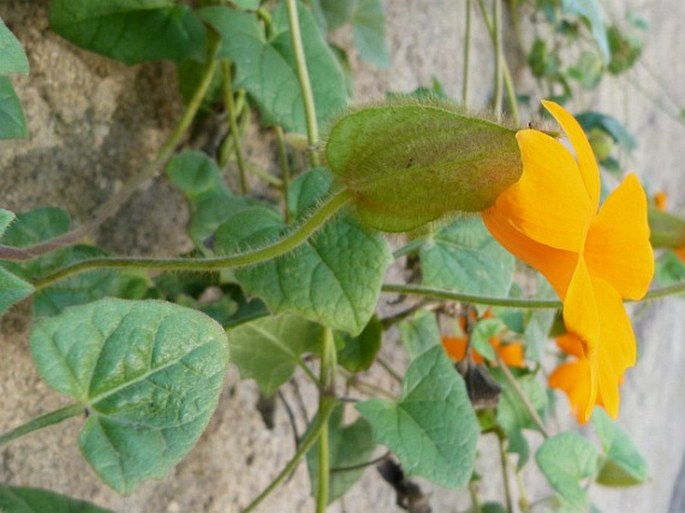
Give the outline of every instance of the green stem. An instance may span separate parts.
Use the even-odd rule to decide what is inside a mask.
[[[61,422],[69,418],[82,414],[84,411],[84,405],[81,403],[73,403],[57,410],[48,413],[35,418],[7,432],[0,436],[0,448],[11,442],[32,432]]]
[[[501,18],[501,0],[493,0],[493,16],[494,20],[493,35],[493,43],[495,55],[494,108],[498,121],[501,120],[502,112],[503,80],[502,64],[503,58],[503,51],[501,37],[502,37]]]
[[[223,84],[223,89],[224,103],[227,111],[230,130],[234,145],[236,160],[239,171],[240,186],[242,194],[247,194],[248,188],[244,161],[242,155],[239,131],[237,120],[237,113],[234,98],[234,94],[232,80],[231,63],[227,61],[222,61],[222,69],[224,77]],[[224,160],[222,167],[225,163],[225,156],[220,160]]]
[[[306,121],[308,141],[310,148],[310,163],[314,168],[320,165],[318,150],[319,139],[318,126],[313,96],[302,41],[298,15],[297,10],[297,0],[286,0],[291,38],[304,107]]]
[[[333,332],[331,328],[326,328],[322,342],[320,377],[320,388],[319,409],[322,409],[326,400],[330,397],[335,397],[335,373],[337,365],[337,354]],[[329,434],[328,423],[327,420],[320,434],[318,448],[318,487],[316,497],[316,512],[320,513],[324,512],[328,503],[329,496],[330,476],[330,461]]]
[[[282,127],[277,125],[275,129],[276,134],[278,157],[279,165],[281,169],[282,181],[282,191],[284,202],[284,217],[287,224],[290,219],[288,206],[289,202],[290,170],[288,162],[284,133]]]
[[[451,290],[410,284],[391,284],[387,283],[382,285],[382,292],[422,296],[427,298],[485,305],[537,309],[555,309],[562,308],[562,302],[557,300],[510,298],[482,296],[462,293]],[[674,295],[685,293],[685,281],[667,286],[650,290],[642,299],[636,300],[628,299],[623,301],[628,303],[649,301]]]
[[[464,60],[463,66],[462,99],[464,107],[466,107],[468,103],[469,83],[470,56],[471,38],[471,26],[472,4],[472,0],[466,0],[465,11],[465,25],[464,48],[463,54]]]
[[[442,300],[459,301],[459,302],[494,306],[505,306],[519,308],[562,308],[562,303],[557,300],[527,299],[494,297],[490,297],[466,294],[450,290],[409,284],[382,284],[382,290],[383,292],[415,295]]]
[[[506,436],[502,433],[498,431],[496,433],[499,443],[499,449],[502,473],[503,484],[507,509],[507,513],[513,513],[513,503],[510,486],[508,472],[508,463],[506,449]]]
[[[244,509],[242,513],[248,513],[253,510],[276,488],[295,470],[300,461],[319,438],[323,430],[327,427],[328,419],[332,411],[336,404],[336,399],[331,396],[325,396],[321,401],[318,413],[307,435],[301,442],[295,454],[291,460],[262,493],[261,493]]]
[[[502,53],[501,64],[504,84],[507,92],[508,103],[510,108],[513,123],[518,126],[520,123],[520,119],[517,100],[509,66],[506,59]],[[494,46],[495,34],[495,28],[493,23],[490,19],[488,13],[482,0],[478,0],[480,10],[485,24]]]
[[[103,257],[84,260],[60,269],[52,274],[36,280],[33,284],[35,288],[39,290],[70,276],[97,268],[135,268],[154,269],[162,271],[203,271],[241,267],[255,264],[275,258],[292,250],[304,242],[319,228],[349,202],[349,193],[344,190],[332,196],[324,203],[307,219],[294,229],[291,233],[271,244],[262,248],[232,255],[204,259],[178,258],[162,259],[127,257],[118,258]]]
[[[171,157],[193,120],[205,96],[215,72],[217,64],[214,58],[220,42],[217,36],[211,39],[209,51],[208,64],[204,71],[201,81],[176,128],[161,147],[156,157],[127,182],[124,186],[98,209],[91,220],[72,230],[62,235],[31,246],[19,248],[0,246],[0,259],[7,260],[25,260],[34,258],[46,253],[75,243],[82,239],[117,212],[120,208],[142,184],[157,175],[159,170]]]
[[[535,408],[528,397],[522,389],[506,364],[495,350],[495,358],[498,365],[508,383],[509,383],[518,397],[522,402],[544,438],[549,438],[549,434],[545,425]]]

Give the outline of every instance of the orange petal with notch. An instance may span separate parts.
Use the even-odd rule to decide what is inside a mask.
[[[607,198],[589,229],[584,254],[591,274],[602,278],[614,287],[623,298],[639,299],[644,296],[651,282],[654,272],[654,255],[649,241],[650,231],[647,218],[647,200],[643,189],[635,175],[631,173]]]
[[[567,111],[555,102],[543,100],[542,103],[546,110],[556,119],[568,138],[575,153],[575,157],[588,197],[590,204],[595,212],[598,206],[600,194],[600,174],[596,159],[591,146],[582,128],[576,119]]]

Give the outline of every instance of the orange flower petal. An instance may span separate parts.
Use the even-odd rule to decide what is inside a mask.
[[[555,118],[566,134],[574,150],[579,169],[589,198],[590,204],[595,211],[598,207],[600,194],[600,172],[593,152],[590,144],[581,126],[572,115],[559,105],[551,101],[543,100],[542,103],[546,110]]]
[[[572,333],[568,332],[556,338],[556,342],[557,344],[563,352],[569,355],[575,356],[578,358],[584,358],[585,354],[582,341],[578,337]]]
[[[564,297],[578,260],[578,254],[571,252],[552,248],[531,240],[512,226],[502,212],[491,209],[482,212],[482,218],[486,226],[495,239],[511,253],[542,273],[551,284],[560,297]]]
[[[566,294],[563,300],[563,316],[566,329],[580,337],[585,345],[586,353],[590,356],[600,338],[600,319],[598,313],[598,306],[592,281],[588,272],[584,258],[580,257]]]
[[[650,232],[647,220],[647,202],[645,194],[635,174],[630,174],[607,198],[589,229],[584,254],[591,274],[602,278],[612,285],[623,298],[639,299],[643,297],[649,287],[654,271],[654,256],[649,240]]]
[[[593,394],[591,372],[589,362],[583,358],[572,362],[568,362],[561,365],[548,377],[548,383],[550,387],[562,390],[567,396],[572,410],[576,416],[579,423],[584,424],[589,420],[588,407],[590,405],[590,413],[594,407],[596,394]]]
[[[499,345],[496,349],[497,353],[507,366],[514,367],[525,367],[524,354],[524,348],[522,344],[518,343],[510,343],[505,345]]]
[[[450,358],[455,361],[460,361],[465,357],[467,344],[467,339],[464,337],[447,336],[443,336],[441,340],[443,347]]]
[[[582,250],[588,227],[594,212],[591,206],[576,162],[570,152],[559,142],[544,133],[534,130],[520,130],[516,135],[523,164],[523,171],[520,179],[501,194],[489,210],[508,219],[510,224],[524,234],[535,241],[554,248],[578,252]]]

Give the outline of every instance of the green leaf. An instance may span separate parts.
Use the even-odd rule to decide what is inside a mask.
[[[426,351],[414,360],[407,371],[400,400],[396,403],[378,399],[373,399],[358,404],[357,409],[372,425],[376,440],[385,445],[400,458],[403,468],[408,475],[420,475],[443,487],[457,489],[466,486],[473,471],[479,427],[462,378],[454,369],[441,347],[435,347]]]
[[[267,317],[243,324],[228,331],[232,360],[239,369],[242,379],[255,379],[263,395],[270,396],[283,384],[291,378],[297,366],[302,364],[301,355],[305,352],[315,352],[319,350],[323,335],[323,327],[317,324],[293,315],[286,314],[275,317]]]
[[[343,425],[344,405],[337,405],[328,420],[329,440],[329,464],[331,469],[329,483],[329,504],[345,494],[361,477],[365,469],[364,467],[353,470],[337,471],[335,469],[361,465],[368,462],[376,446],[371,426],[364,418],[359,418],[351,424]],[[307,463],[310,479],[312,494],[315,495],[318,488],[318,442],[307,452]]]
[[[29,74],[29,64],[25,53],[20,43],[4,22],[0,18],[0,55],[2,55],[0,62],[0,75],[6,75],[16,73]]]
[[[581,16],[587,19],[593,36],[597,44],[605,64],[609,62],[611,56],[610,51],[606,27],[601,6],[598,0],[562,0],[562,10],[567,14]]]
[[[597,452],[593,444],[574,432],[564,432],[545,440],[536,453],[536,460],[540,469],[556,492],[572,507],[579,511],[584,511],[588,506],[588,499],[586,491],[579,482],[584,479],[592,479],[597,473]]]
[[[223,222],[231,216],[256,203],[251,200],[233,195],[228,188],[215,161],[210,158],[203,152],[187,150],[175,156],[169,163],[166,170],[171,181],[184,192],[190,204],[191,218],[188,229],[189,234],[198,249],[206,253],[208,249],[206,242]]]
[[[350,372],[360,372],[368,369],[374,361],[381,345],[381,339],[383,331],[383,325],[377,317],[373,316],[363,330],[358,336],[354,337],[344,333],[336,333],[336,342],[341,342],[342,348],[337,351],[337,362]]]
[[[46,490],[35,488],[10,486],[5,484],[0,484],[0,510],[4,513],[114,513],[110,510],[104,509],[87,502],[75,499]]]
[[[76,45],[131,65],[148,61],[165,60],[179,61],[190,58],[204,60],[206,32],[200,20],[190,7],[170,0],[54,0],[50,5],[49,18],[51,28],[60,35]]]
[[[27,297],[33,293],[34,289],[32,285],[1,267],[0,268],[0,315],[2,315],[9,307]]]
[[[655,273],[655,280],[662,285],[668,285],[680,282],[685,280],[685,263],[672,251],[668,251],[664,253],[657,259]]]
[[[516,259],[495,241],[485,227],[480,217],[468,217],[460,220],[438,231],[430,239],[420,250],[420,254],[423,285],[498,297],[506,296],[511,286]]]
[[[6,230],[16,217],[14,213],[8,210],[0,208],[0,237],[2,237]]]
[[[358,1],[359,0],[320,0],[319,2],[327,23],[329,30],[335,30],[352,21]]]
[[[351,217],[342,213],[327,223],[306,242],[287,254],[265,263],[237,269],[234,275],[247,293],[262,298],[273,312],[290,312],[353,335],[360,334],[372,316],[378,300],[383,276],[392,259],[387,243],[380,235],[363,227]],[[220,226],[215,235],[216,252],[235,253],[247,247],[258,247],[283,236],[288,230],[278,214],[263,208],[252,208],[233,215]],[[293,203],[303,206],[309,205],[313,198],[321,198],[325,189],[330,183],[330,177],[320,169],[297,177],[305,183],[293,186]],[[311,198],[307,201],[299,200],[299,196]],[[306,213],[300,210],[300,217]]]
[[[629,486],[642,483],[648,478],[648,466],[647,462],[637,449],[627,433],[616,425],[602,409],[595,409],[592,420],[604,450],[604,458],[597,479],[598,483],[609,486]]]
[[[110,298],[67,309],[58,316],[45,319],[35,326],[30,337],[31,350],[40,376],[53,388],[72,397],[89,413],[79,438],[81,452],[104,482],[120,493],[130,493],[145,479],[163,477],[194,446],[217,405],[228,360],[226,335],[222,327],[204,314],[168,303],[156,301],[130,301]]]
[[[9,78],[5,76],[0,76],[0,139],[14,139],[25,138],[28,133],[23,110],[20,102]]]
[[[385,17],[383,5],[381,0],[357,0],[352,20],[353,31],[355,44],[362,59],[374,64],[380,68],[387,68],[390,64],[390,53],[386,44],[385,37]]]
[[[388,102],[384,105],[357,110],[339,118],[330,131],[326,148],[327,160],[332,171],[348,189],[358,213],[364,223],[378,229],[395,232],[410,231],[445,215],[459,211],[480,211],[490,206],[501,192],[520,177],[521,169],[520,155],[514,131],[486,120],[467,116],[459,112],[459,107],[439,100],[421,100],[417,98],[405,98]]]
[[[258,19],[254,14],[233,10],[219,6],[205,7],[199,11],[199,15],[222,35],[222,45],[217,56],[232,60],[236,65],[235,87],[247,90],[261,111],[264,123],[282,125],[287,131],[306,133],[304,110],[292,47],[285,5],[282,1],[272,16],[273,35],[271,40],[266,39]],[[322,36],[310,11],[298,3],[298,10],[305,56],[310,78],[319,126],[326,126],[332,116],[340,111],[348,103],[343,72],[335,56]]]
[[[589,111],[577,115],[576,118],[583,128],[585,132],[589,132],[594,128],[598,128],[610,135],[613,140],[627,149],[631,150],[637,148],[637,143],[635,139],[628,131],[622,123],[612,116],[597,112]]]
[[[410,360],[414,360],[428,350],[436,346],[441,346],[441,337],[435,314],[431,312],[421,311],[412,318],[401,322],[398,326],[402,340]]]
[[[260,0],[230,0],[232,4],[236,5],[239,8],[245,10],[257,10],[260,5]]]
[[[496,360],[495,350],[490,342],[491,338],[496,337],[502,332],[505,326],[502,320],[497,318],[489,318],[477,321],[470,336],[470,341],[474,349],[486,359],[492,362]]]

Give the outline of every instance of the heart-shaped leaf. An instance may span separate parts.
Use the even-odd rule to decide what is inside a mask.
[[[645,481],[648,475],[648,466],[647,462],[637,449],[625,431],[616,426],[603,409],[596,409],[593,414],[593,423],[601,440],[605,455],[597,479],[598,483],[609,486],[627,486],[639,484]]]
[[[217,404],[228,359],[226,335],[222,327],[202,313],[165,302],[104,299],[89,304],[65,309],[60,315],[43,320],[34,327],[30,339],[32,354],[41,377],[53,388],[72,397],[83,405],[87,418],[78,440],[81,452],[103,481],[120,493],[129,493],[145,479],[163,477],[193,446],[206,426]]]
[[[0,75],[4,75],[16,73],[28,74],[29,70],[29,64],[25,53],[20,43],[0,18],[0,55],[2,55],[2,60],[0,60]]]
[[[12,139],[25,138],[28,134],[24,113],[21,104],[9,78],[5,76],[0,76],[0,139]]]
[[[407,371],[400,400],[396,403],[378,399],[369,400],[358,404],[357,409],[372,425],[376,440],[385,445],[398,456],[406,473],[422,476],[441,486],[452,489],[462,488],[469,482],[475,461],[479,426],[461,376],[457,373],[441,347],[434,347],[422,353],[414,360]]]

